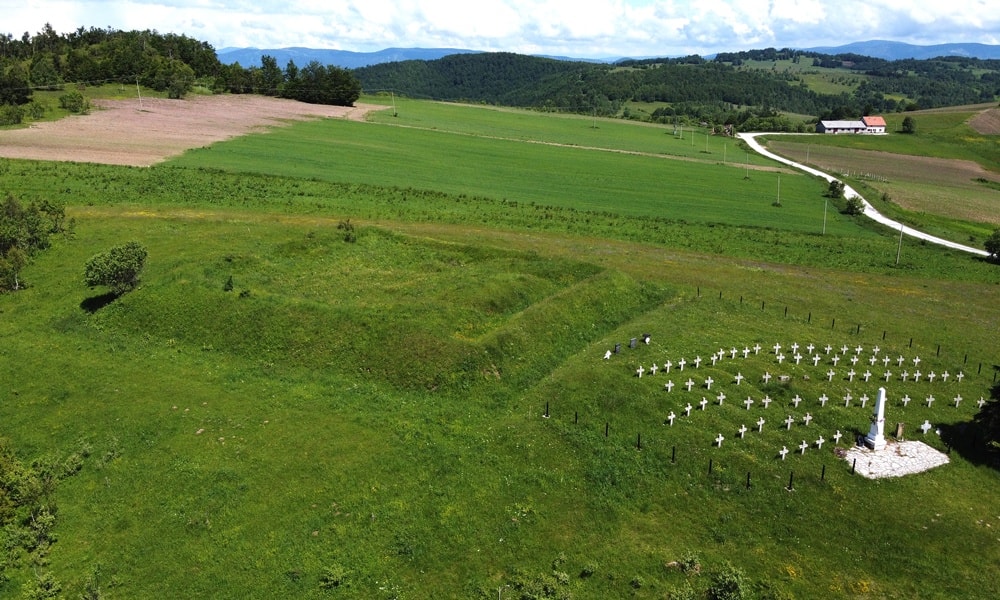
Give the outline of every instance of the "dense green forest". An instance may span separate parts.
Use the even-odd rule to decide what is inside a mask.
[[[25,32],[19,39],[10,34],[0,34],[0,125],[18,124],[25,116],[42,117],[46,107],[32,101],[36,90],[67,90],[59,104],[73,112],[84,110],[86,105],[80,96],[80,88],[111,82],[144,86],[166,94],[171,98],[181,98],[197,86],[209,92],[256,93],[278,96],[314,103],[351,105],[361,92],[360,83],[346,70],[313,62],[301,68],[291,62],[282,70],[272,61],[261,68],[244,69],[239,64],[222,66],[212,45],[183,35],[165,34],[154,31],[123,31],[82,27],[68,34],[59,34],[47,23],[41,31],[33,35]]]
[[[36,35],[0,35],[0,124],[17,124],[25,117],[40,118],[46,108],[32,101],[34,90],[70,90],[59,102],[72,112],[87,108],[78,93],[81,86],[112,82],[142,85],[178,99],[196,88],[205,93],[253,93],[326,104],[351,105],[363,93],[393,92],[416,98],[463,101],[669,122],[703,123],[740,130],[806,130],[808,120],[785,115],[806,115],[815,120],[994,101],[1000,94],[1000,61],[959,57],[890,61],[853,54],[830,55],[786,49],[768,49],[719,54],[710,60],[698,56],[628,60],[613,64],[550,59],[509,53],[458,54],[431,61],[411,60],[347,70],[313,61],[302,68],[291,62],[281,67],[273,57],[264,55],[261,66],[223,65],[210,44],[183,35],[91,28],[58,35],[48,23]],[[842,76],[852,82],[834,93],[816,91],[805,80],[808,73]],[[642,114],[632,109],[634,104],[654,105]],[[796,69],[778,68],[779,61],[795,65]]]

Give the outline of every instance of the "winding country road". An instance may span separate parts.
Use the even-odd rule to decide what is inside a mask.
[[[845,183],[844,194],[847,199],[858,197],[864,204],[864,216],[911,237],[946,247],[985,257],[990,256],[985,250],[963,245],[922,232],[906,226],[881,214],[863,197]],[[770,152],[756,140],[756,136],[767,135],[781,135],[773,133],[738,133],[737,137],[743,140],[758,153],[769,158],[829,181],[837,180],[837,178],[813,168],[795,162]]]

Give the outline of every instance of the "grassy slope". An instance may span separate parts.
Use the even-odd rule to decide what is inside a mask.
[[[931,410],[916,402],[889,412],[913,431],[924,418],[945,426],[966,422],[975,410],[969,400],[956,410],[946,400],[953,391],[974,400],[990,385],[999,286],[934,275],[950,270],[985,279],[966,259],[920,247],[911,251],[936,267],[886,278],[814,267],[778,266],[749,256],[789,253],[803,239],[775,229],[770,250],[753,237],[744,256],[739,236],[718,241],[717,250],[747,257],[726,259],[655,245],[568,234],[573,220],[530,211],[507,215],[493,203],[429,197],[395,220],[377,189],[328,199],[320,182],[214,175],[174,168],[144,170],[59,167],[46,172],[17,163],[4,172],[5,181],[29,195],[64,188],[93,207],[76,206],[77,238],[60,241],[24,274],[32,288],[2,299],[0,378],[16,383],[0,395],[0,423],[26,457],[93,446],[84,470],[59,488],[59,534],[50,567],[74,594],[92,564],[102,563],[108,596],[320,597],[319,576],[333,565],[349,572],[339,595],[362,598],[468,596],[560,570],[571,577],[560,589],[581,597],[660,597],[686,580],[662,564],[696,551],[708,574],[690,581],[701,590],[726,560],[741,566],[757,583],[797,597],[996,597],[996,516],[988,511],[1000,487],[996,471],[956,452],[951,466],[921,476],[875,484],[854,476],[825,449],[778,461],[773,452],[803,436],[866,427],[867,410],[812,406],[815,430],[784,432],[778,426],[796,392],[806,398],[872,390],[841,381],[829,388],[811,367],[782,368],[795,377],[789,386],[761,386],[760,373],[777,368],[771,356],[688,372],[714,376],[731,400],[667,428],[664,414],[706,394],[662,391],[662,379],[630,377],[637,364],[710,354],[722,346],[783,342],[882,345],[887,352],[924,356],[926,368],[968,371],[961,386],[893,386],[893,393],[940,396]],[[133,237],[148,245],[151,257],[142,288],[90,316],[79,307],[92,293],[78,284],[80,266],[91,254]],[[777,399],[764,432],[740,443],[734,431],[748,416],[737,400],[766,393]],[[338,221],[365,209],[383,225],[361,228],[357,244],[342,242]],[[648,330],[654,343],[603,362],[604,349]],[[721,227],[684,226],[701,246]],[[420,216],[447,199],[449,220]],[[852,248],[845,221],[842,254],[865,254],[863,243]],[[736,390],[730,378],[737,369],[754,379]],[[22,570],[0,592],[15,592],[28,572]],[[434,146],[418,135],[410,148],[425,152]],[[784,491],[790,469],[796,470],[796,492]],[[576,576],[588,563],[598,566],[593,578]],[[719,431],[728,438],[722,449],[709,447]],[[754,489],[742,488],[746,471],[753,471]],[[272,157],[295,148],[275,144]],[[248,159],[242,169],[265,168]]]

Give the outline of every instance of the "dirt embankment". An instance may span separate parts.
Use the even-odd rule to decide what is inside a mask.
[[[336,118],[362,120],[369,111],[385,108],[377,105],[358,105],[351,107],[306,104],[291,100],[249,95],[220,95],[216,96],[196,96],[184,100],[146,99],[114,100],[96,100],[90,114],[33,124],[28,128],[0,131],[0,157],[85,162],[137,166],[148,166],[191,149],[297,120]]]

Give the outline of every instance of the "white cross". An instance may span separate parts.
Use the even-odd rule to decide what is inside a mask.
[[[982,396],[981,397],[977,402],[977,406],[981,409],[986,403],[986,402]]]
[[[800,347],[797,342],[794,342],[791,346],[791,348],[793,352],[797,352],[798,348]]]
[[[905,360],[905,358],[901,355],[900,354],[897,358],[897,366],[900,367]]]
[[[715,440],[715,442],[719,445],[717,446],[721,448],[722,443],[725,439],[721,433],[720,432]]]
[[[929,430],[933,427],[929,422],[930,421],[926,420],[925,421],[920,427],[920,429],[922,429],[924,435],[926,435]]]
[[[827,344],[824,348],[826,354],[829,354],[832,350],[833,349],[831,345],[829,344]]]
[[[874,355],[869,358],[869,364],[873,366],[874,366],[877,360],[877,359]]]
[[[921,373],[918,369],[914,374],[914,380],[915,382],[919,382],[919,380],[922,374]]]
[[[706,389],[710,390],[711,386],[714,382],[714,381],[710,376],[705,379],[705,383]]]
[[[743,352],[743,358],[745,359],[748,357],[750,350],[748,347],[744,347]]]
[[[865,382],[868,382],[872,374],[869,370],[865,370],[867,371],[863,374]]]
[[[704,411],[708,403],[707,399],[704,397],[703,397],[699,404],[700,404],[702,410]]]
[[[959,405],[963,398],[962,399],[961,395],[957,395],[954,399],[955,406],[957,409]]]
[[[681,359],[678,363],[679,368],[682,372],[684,369],[685,364],[687,363],[686,359],[682,358]]]
[[[828,380],[832,382],[832,380],[835,375],[835,371],[832,369],[831,369],[827,372]]]
[[[755,345],[753,348],[755,355],[759,354],[761,347],[759,344],[755,344]]]
[[[906,382],[910,374],[909,372],[904,370],[901,374],[901,378],[903,382]]]
[[[665,373],[669,374],[670,370],[673,365],[673,363],[669,360],[664,363],[664,367]]]
[[[684,384],[686,387],[688,392],[690,392],[695,383],[690,377]]]
[[[884,381],[888,383],[892,375],[891,371],[886,371],[884,374]]]
[[[763,379],[766,385],[772,377],[769,372],[765,372],[764,376],[763,374]]]
[[[861,402],[862,408],[866,407],[866,404],[869,399],[869,397],[865,394],[863,394],[859,399]]]
[[[802,455],[803,453],[803,456],[805,451],[809,446],[809,444],[804,440],[803,440],[799,447]]]
[[[744,435],[747,430],[747,428],[744,423],[739,429],[738,432],[740,435],[741,439],[744,439]]]
[[[838,430],[837,430],[833,437],[835,441],[835,444],[839,444],[839,440],[840,440],[843,434]]]
[[[668,418],[670,426],[672,426],[676,417],[675,413],[672,410],[671,412],[668,416]]]
[[[702,362],[702,358],[700,356],[696,356],[696,358],[694,360],[695,368],[700,368],[700,363]]]
[[[643,374],[645,371],[645,369],[640,365],[638,369],[636,371],[638,377],[641,378]]]
[[[823,395],[819,397],[819,401],[820,401],[822,407],[825,407],[825,405],[828,400],[828,396],[824,393]]]
[[[907,395],[905,395],[901,400],[905,408],[908,404],[910,400],[911,401],[910,397]]]
[[[778,452],[781,456],[781,458],[783,461],[789,452],[788,448],[783,446],[782,450]]]
[[[658,367],[656,363],[655,363],[651,366],[650,370],[650,374],[654,376],[655,376],[656,373],[658,369]]]
[[[956,380],[957,379],[960,384],[962,380],[965,377],[964,373],[960,371],[956,376]]]
[[[796,395],[792,400],[793,403],[796,409],[802,400],[802,399],[797,393]]]
[[[735,378],[737,385],[740,385],[744,377],[741,373],[742,372],[738,372]]]
[[[930,408],[935,399],[933,395],[929,395],[926,400],[927,403],[927,407]]]
[[[765,395],[765,396],[762,400],[765,409],[767,409],[769,405],[772,401],[769,396]]]
[[[856,355],[855,355],[850,358],[850,361],[852,365],[852,366],[857,364],[859,357]]]
[[[746,400],[743,402],[746,406],[746,410],[749,410],[754,401],[753,401],[751,397],[748,396]]]
[[[821,436],[816,440],[815,444],[816,443],[818,449],[821,449],[823,444],[826,440]]]
[[[844,397],[845,403],[845,407],[849,407],[852,397],[850,393],[847,393]]]
[[[936,377],[936,373],[933,371],[931,371],[928,375],[928,380],[930,383],[934,383],[933,382]]]
[[[887,367],[890,362],[891,362],[891,358],[887,355],[884,355],[882,360],[884,367]]]
[[[840,356],[838,355],[834,355],[831,360],[834,366],[837,366],[839,362],[840,358]]]
[[[943,382],[947,382],[950,376],[950,374],[946,369],[941,375],[942,380]]]
[[[862,353],[863,351],[863,347],[862,345],[858,345],[855,349],[855,354],[858,355]]]
[[[842,354],[846,354],[848,351],[848,347],[846,344],[841,347],[841,352]]]
[[[758,430],[759,433],[762,432],[763,425],[765,424],[765,421],[763,417],[760,417],[757,422]]]
[[[790,430],[792,424],[794,423],[795,419],[790,414],[786,419],[785,421],[787,430]]]
[[[780,344],[781,343],[776,343],[773,348],[775,354],[778,354],[782,347]]]
[[[801,359],[803,358],[801,354],[797,353],[794,355],[795,363],[796,361],[796,365],[800,364]]]
[[[874,355],[876,355],[878,354],[880,350],[879,346],[875,345],[872,350]]]
[[[803,418],[804,421],[806,426],[808,426],[813,418],[811,414],[807,412],[805,416]]]
[[[609,360],[612,355],[612,351],[611,350],[607,350],[604,356],[605,361],[606,360]]]
[[[688,403],[685,408],[685,410],[686,416],[690,416],[691,411],[693,408],[691,404],[689,403]]]
[[[815,345],[811,343],[809,344],[808,344],[806,348],[809,354],[813,354],[814,348],[815,350]]]
[[[778,354],[777,357],[776,357],[779,364],[782,364],[785,358],[784,354]]]
[[[731,359],[735,359],[735,357],[737,353],[737,349],[734,347],[732,347],[730,351],[730,353]]]
[[[812,357],[813,366],[816,367],[821,359],[821,356],[818,354],[813,354]]]
[[[920,357],[919,356],[915,356],[912,361],[915,367],[918,366],[921,361]]]
[[[717,354],[714,354],[711,356],[712,366],[714,366],[716,365],[719,358]]]
[[[668,380],[668,381],[664,386],[668,393],[671,392],[675,384],[672,380]]]
[[[727,396],[722,392],[721,391],[717,397],[718,402],[720,406],[722,405],[724,400]]]
[[[853,382],[853,378],[856,374],[856,373],[852,368],[848,373],[849,381]]]

